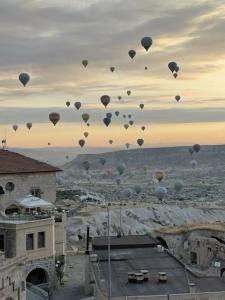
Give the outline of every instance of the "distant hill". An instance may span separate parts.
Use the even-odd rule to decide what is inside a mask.
[[[173,167],[190,167],[190,160],[197,160],[199,165],[202,167],[221,167],[225,165],[225,145],[206,145],[201,147],[201,151],[192,155],[188,152],[189,147],[182,146],[180,147],[151,148],[145,148],[128,150],[124,150],[104,153],[96,154],[82,154],[78,155],[75,159],[65,164],[63,167],[65,170],[69,169],[73,169],[80,168],[83,161],[88,160],[90,164],[92,169],[98,169],[102,168],[99,162],[100,157],[104,157],[106,161],[105,167],[109,168],[114,167],[119,163],[125,163],[129,168],[134,169],[142,168],[145,166],[149,168],[157,169],[161,168],[163,169]]]

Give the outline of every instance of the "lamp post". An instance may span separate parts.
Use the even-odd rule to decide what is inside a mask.
[[[111,282],[111,257],[110,240],[110,209],[109,209],[111,205],[111,203],[108,203],[107,210],[108,219],[107,217],[108,233],[108,300],[111,300],[112,295]]]

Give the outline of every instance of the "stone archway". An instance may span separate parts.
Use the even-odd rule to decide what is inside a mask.
[[[37,267],[30,271],[28,275],[27,276],[26,281],[31,284],[33,285],[37,285],[46,284],[49,282],[49,278],[48,274],[46,270],[40,267]]]
[[[19,207],[17,205],[13,204],[11,205],[5,209],[5,213],[6,215],[10,215],[16,213],[17,215],[20,211]]]
[[[160,245],[167,249],[169,249],[167,242],[161,237],[159,236],[155,238],[160,242],[158,243],[162,244]]]

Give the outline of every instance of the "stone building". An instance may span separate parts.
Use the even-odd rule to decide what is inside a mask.
[[[0,150],[0,205],[1,209],[0,224],[0,251],[4,254],[5,268],[7,273],[7,262],[13,261],[19,263],[22,256],[27,258],[21,266],[21,280],[24,283],[23,288],[29,287],[29,293],[34,287],[44,289],[50,293],[57,279],[57,268],[62,268],[65,264],[66,228],[66,215],[57,213],[54,209],[54,205],[56,198],[56,173],[59,169],[49,165],[32,159],[19,154],[4,150]],[[18,294],[11,299],[23,300],[27,297]],[[20,288],[18,293],[22,293],[22,290],[19,278],[17,284]],[[0,275],[2,269],[0,264]]]
[[[42,198],[52,203],[55,203],[56,197],[56,172],[61,170],[50,165],[16,153],[6,150],[0,150],[0,207],[3,211],[10,207],[16,200],[20,198],[30,194],[37,197]]]

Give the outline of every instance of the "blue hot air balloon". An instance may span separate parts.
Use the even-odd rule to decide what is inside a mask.
[[[108,127],[111,122],[111,118],[105,117],[103,120],[104,124]]]

